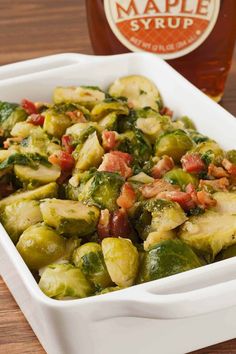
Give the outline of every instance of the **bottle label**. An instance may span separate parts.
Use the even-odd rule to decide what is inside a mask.
[[[105,11],[108,22],[113,32],[122,44],[132,51],[148,51],[159,55],[164,59],[174,59],[185,55],[191,52],[201,45],[207,38],[213,29],[218,18],[220,7],[220,0],[104,0]]]

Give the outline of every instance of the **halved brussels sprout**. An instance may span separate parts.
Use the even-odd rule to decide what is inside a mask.
[[[148,234],[147,238],[144,242],[144,250],[147,251],[153,247],[155,245],[163,241],[173,239],[176,237],[176,234],[174,230],[170,230],[166,231],[161,230],[159,231],[153,231]]]
[[[24,109],[17,104],[13,103],[6,102],[0,101],[0,119],[1,129],[3,132],[4,137],[6,137],[10,136],[10,133],[12,129],[17,122],[25,121],[27,117],[27,115]]]
[[[42,217],[38,201],[32,200],[23,200],[7,205],[4,210],[4,211],[1,215],[0,219],[4,227],[10,236],[13,242],[16,243],[20,235],[30,226],[42,221]]]
[[[230,246],[236,243],[236,215],[224,214],[208,210],[204,214],[197,216],[190,217],[180,228],[179,235],[178,233],[179,238],[192,247],[202,255],[206,257],[210,261],[214,260],[214,258],[222,249]]]
[[[139,262],[139,255],[137,250],[130,240],[122,238],[105,238],[102,242],[102,249],[105,261],[106,266],[109,274],[111,278],[114,283],[121,287],[127,287],[133,285],[135,281],[138,272]]]
[[[77,201],[68,200],[52,199],[45,199],[40,206],[44,222],[48,225],[55,228],[61,234],[72,236],[74,235],[80,237],[85,236],[92,233],[96,230],[96,226],[99,218],[99,209],[93,206],[87,206]]]
[[[66,299],[70,299],[83,298],[92,295],[94,291],[93,287],[90,283],[85,277],[82,271],[70,264],[50,264],[43,273],[41,278],[39,282],[39,286],[42,291],[48,296],[60,300]]]
[[[197,186],[199,181],[198,180],[196,177],[187,172],[180,168],[174,168],[165,174],[163,178],[168,182],[175,185],[179,185],[183,191],[184,191],[186,187],[188,184],[192,184],[195,186]]]
[[[54,91],[53,98],[54,102],[58,104],[59,103],[78,103],[85,106],[92,107],[97,103],[103,101],[105,98],[105,94],[103,91],[96,87],[88,87],[84,86],[76,87],[71,86],[73,87],[56,87]]]
[[[231,151],[227,151],[226,156],[226,157],[231,163],[236,164],[236,150],[229,150]]]
[[[217,202],[216,206],[214,208],[215,211],[222,213],[232,214],[236,214],[236,193],[226,192],[216,192],[218,193],[214,193],[213,197]]]
[[[48,183],[56,181],[60,176],[61,172],[60,167],[56,165],[46,166],[42,164],[39,164],[37,168],[32,168],[28,166],[19,165],[15,165],[14,168],[14,172],[17,177],[23,182],[29,184],[35,185],[48,184]]]
[[[135,182],[145,184],[152,183],[154,180],[155,179],[151,177],[143,172],[142,172],[138,173],[139,174],[133,176],[128,179],[129,182]]]
[[[118,117],[116,112],[111,112],[99,121],[99,126],[104,129],[109,130],[117,130],[117,121]]]
[[[167,240],[157,244],[150,249],[149,251],[145,253],[140,269],[140,273],[139,275],[138,282],[141,283],[162,278],[193,269],[201,266],[202,264],[196,255],[189,246],[177,239],[175,240]]]
[[[175,162],[179,162],[182,156],[189,150],[193,147],[193,143],[191,139],[189,137],[184,131],[179,129],[171,132],[164,133],[157,141],[155,147],[155,155],[160,157],[166,155],[167,155],[173,158]]]
[[[25,190],[19,190],[16,192],[5,198],[0,201],[0,210],[1,210],[6,206],[13,203],[24,200],[38,200],[46,198],[52,198],[57,197],[58,191],[58,185],[54,182],[45,185],[37,188],[33,190],[29,190],[23,191]]]
[[[196,127],[192,120],[188,117],[186,116],[184,116],[182,117],[178,119],[177,118],[177,122],[179,121],[183,123],[185,129],[197,130],[196,129]]]
[[[95,205],[103,209],[107,209],[114,212],[118,207],[116,201],[120,194],[121,187],[124,183],[124,180],[119,174],[110,172],[100,172],[96,171],[93,177],[84,184],[83,182],[80,186],[80,192],[78,198],[78,200],[85,202],[91,205]]]
[[[100,144],[96,132],[92,133],[94,134],[89,135],[89,136],[83,145],[80,149],[77,155],[77,160],[78,160],[75,167],[79,170],[86,170],[90,168],[91,167],[98,167],[102,161],[102,158],[104,154],[105,153],[103,148]]]
[[[198,153],[202,155],[202,158],[207,165],[211,163],[218,164],[220,164],[222,160],[224,157],[224,152],[216,142],[212,140],[208,140],[201,143],[192,149],[192,152],[194,152]]]
[[[236,244],[233,245],[223,250],[217,255],[216,259],[217,261],[222,260],[223,260],[234,257],[236,256]]]
[[[115,97],[124,97],[128,98],[128,102],[135,108],[150,107],[158,111],[161,103],[161,99],[160,94],[154,83],[150,80],[145,77],[137,75],[132,75],[134,76],[129,76],[118,79],[110,86],[109,90],[109,94]]]
[[[111,286],[112,282],[107,270],[102,252],[101,245],[94,242],[88,242],[75,250],[73,257],[73,263],[82,270],[86,277],[94,284],[96,288],[105,288]]]
[[[41,127],[40,126],[36,126],[28,122],[24,121],[23,122],[19,122],[14,125],[11,131],[11,135],[14,137],[22,137],[23,139],[28,137],[32,135],[34,132],[38,132],[35,134],[39,134],[43,131]]]
[[[33,270],[37,270],[56,261],[64,255],[66,251],[66,244],[64,238],[58,234],[55,230],[43,224],[40,223],[29,227],[26,229],[20,237],[16,247],[19,252],[24,260],[28,267]]]
[[[114,112],[118,115],[128,115],[129,113],[129,109],[126,103],[114,101],[115,102],[103,102],[99,103],[92,109],[91,114],[91,119],[95,121],[97,121],[103,118],[108,114]]]
[[[84,142],[88,137],[91,134],[96,131],[99,132],[102,130],[100,126],[99,126],[97,122],[86,122],[82,123],[77,123],[69,127],[66,131],[66,135],[71,135],[74,139],[76,143],[84,143]]]
[[[60,114],[56,113],[53,109],[50,109],[46,111],[45,110],[44,115],[45,118],[43,128],[48,134],[58,138],[61,138],[63,134],[65,134],[66,129],[70,126],[72,125],[72,121],[69,116],[68,116],[64,114]]]
[[[96,292],[96,295],[101,295],[106,294],[112,292],[119,291],[117,290],[122,290],[122,288],[118,286],[113,286],[115,287],[108,287],[98,292]]]

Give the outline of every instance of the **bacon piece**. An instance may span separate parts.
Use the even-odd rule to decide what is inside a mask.
[[[105,210],[101,210],[100,218],[98,224],[97,229],[100,240],[102,240],[107,237],[110,237],[111,235],[111,219],[112,215],[110,213],[108,209],[103,209]]]
[[[210,165],[208,167],[208,175],[216,178],[228,177],[229,175],[225,170],[224,168],[215,166],[214,164],[210,163]]]
[[[188,193],[191,197],[192,201],[197,205],[198,204],[197,193],[197,192],[194,185],[191,183],[187,185],[185,189],[186,193]]]
[[[206,168],[206,166],[204,162],[202,161],[201,156],[200,154],[196,153],[186,153],[181,159],[182,166],[184,171],[186,171],[190,173],[199,173],[205,170]]]
[[[71,154],[74,150],[75,149],[72,143],[73,143],[73,139],[72,136],[68,135],[63,135],[61,139],[62,143],[62,144],[64,148],[67,153]]]
[[[180,190],[178,186],[175,186],[167,182],[162,179],[158,179],[153,182],[140,187],[140,190],[142,194],[145,198],[151,198],[156,196],[160,193],[163,192],[178,191]]]
[[[56,151],[56,152],[49,156],[48,161],[54,165],[58,165],[64,171],[71,171],[73,168],[75,164],[75,161],[73,157],[68,153],[64,151]]]
[[[162,192],[157,195],[157,198],[163,199],[167,199],[178,203],[184,210],[188,210],[193,208],[196,206],[193,200],[192,201],[191,195],[185,192],[179,191],[165,191],[167,192]]]
[[[235,176],[236,176],[236,165],[232,163],[227,159],[223,159],[222,164],[222,165],[230,175]]]
[[[208,187],[212,188],[215,191],[227,191],[227,187],[229,187],[229,180],[225,177],[222,178],[214,180],[200,180],[199,184],[199,188],[202,189],[204,189]]]
[[[113,214],[111,222],[111,233],[112,237],[118,237],[129,238],[130,234],[132,234],[132,227],[129,221],[126,211],[124,209],[120,209],[116,211]]]
[[[158,179],[164,176],[164,174],[171,170],[174,166],[174,162],[172,158],[166,155],[164,155],[157,163],[152,169],[151,172],[151,176],[156,179]]]
[[[204,209],[207,208],[215,206],[217,203],[217,202],[211,195],[211,194],[203,190],[197,192],[198,204],[204,208]]]
[[[167,107],[163,107],[160,112],[161,115],[167,115],[171,117],[173,116],[173,111],[171,110]]]
[[[26,112],[26,113],[30,115],[33,114],[37,114],[38,112],[38,110],[36,106],[32,101],[25,99],[24,98],[21,102],[22,109],[23,108]]]
[[[28,117],[27,122],[28,123],[30,123],[36,126],[43,126],[45,118],[43,115],[39,114],[32,114]]]
[[[102,134],[102,143],[103,147],[106,151],[110,151],[110,150],[114,149],[117,144],[117,133],[114,131],[107,131],[105,130]]]
[[[129,178],[132,174],[132,170],[128,165],[132,160],[132,156],[126,153],[125,153],[118,151],[113,151],[109,153],[104,154],[103,161],[99,167],[98,170],[99,171],[116,172],[121,174],[124,178]]]
[[[131,184],[127,182],[122,186],[121,193],[117,200],[117,205],[122,208],[127,209],[131,208],[134,204],[136,200],[136,194]]]
[[[66,112],[66,115],[69,116],[69,117],[73,123],[83,123],[87,122],[86,118],[85,118],[83,113],[81,111],[77,110],[73,111]]]

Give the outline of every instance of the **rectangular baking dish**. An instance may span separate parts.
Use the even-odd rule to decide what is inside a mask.
[[[137,354],[182,354],[236,337],[236,257],[176,275],[109,294],[77,300],[59,301],[48,298],[43,294],[2,226],[0,224],[0,273],[38,338],[48,354],[118,354],[122,353]],[[236,121],[234,117],[198,90],[162,60],[153,55],[144,53],[134,53],[115,56],[99,57],[76,54],[62,54],[9,65],[0,68],[0,100],[19,101],[23,98],[40,101],[49,100],[54,87],[61,85],[96,85],[105,88],[118,77],[126,75],[137,74],[143,75],[153,80],[159,89],[166,105],[173,109],[177,116],[189,115],[201,132],[216,140],[226,149],[236,148]]]

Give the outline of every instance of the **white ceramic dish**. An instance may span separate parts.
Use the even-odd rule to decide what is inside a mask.
[[[9,288],[40,341],[48,354],[155,354],[182,354],[193,350],[236,337],[236,257],[228,260],[166,278],[105,295],[92,297],[80,300],[58,301],[48,298],[43,294],[3,228],[0,225],[0,272]],[[120,76],[131,74],[142,74],[152,79],[160,90],[166,105],[173,109],[177,115],[189,115],[202,133],[216,140],[226,149],[235,148],[236,121],[233,116],[209,99],[163,61],[152,55],[146,54],[130,54],[108,57],[98,57],[75,54],[63,54],[0,67],[0,100],[19,101],[24,97],[34,100],[49,100],[53,88],[58,85],[73,85],[80,84],[106,86]]]

